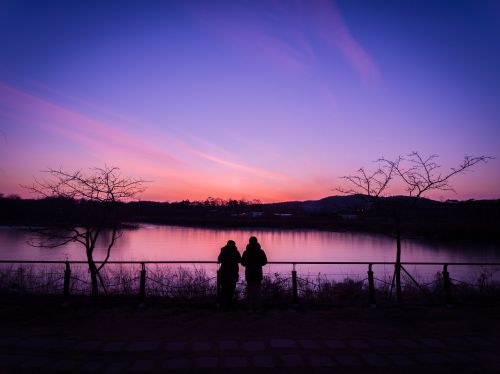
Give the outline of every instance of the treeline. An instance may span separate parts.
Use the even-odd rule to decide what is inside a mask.
[[[84,222],[90,217],[99,217],[98,210],[111,208],[119,221],[146,222],[161,222],[165,220],[169,222],[178,218],[206,219],[210,217],[244,215],[248,212],[259,210],[263,204],[258,200],[209,198],[195,201],[185,200],[174,202],[136,201],[128,202],[92,202],[85,200],[76,200],[59,197],[52,197],[36,199],[23,199],[16,195],[5,196],[0,193],[0,224],[15,224],[20,225],[41,224],[64,221],[73,222]]]
[[[219,198],[209,197],[204,200],[198,200],[190,201],[189,199],[183,200],[179,202],[168,203],[166,204],[177,205],[192,207],[200,207],[198,206],[207,207],[226,207],[230,208],[241,207],[256,206],[261,205],[260,200],[256,199],[250,200],[242,199],[238,200],[234,199],[225,199]]]
[[[405,215],[401,225],[404,236],[462,241],[491,241],[500,242],[500,200],[485,200],[451,201],[440,202],[427,199],[419,199],[418,203]],[[365,222],[375,231],[381,231],[390,232],[393,227],[393,219],[386,212],[383,204],[375,204],[362,215]],[[392,202],[392,206],[400,204],[402,210],[408,206],[401,201]]]
[[[136,201],[124,203],[112,203],[114,213],[118,222],[137,222],[200,226],[249,227],[312,228],[330,230],[349,230],[390,233],[394,228],[393,217],[387,213],[387,205],[399,209],[407,209],[404,197],[382,198],[378,200],[368,200],[364,195],[351,195],[349,196],[334,196],[318,200],[264,204],[257,200],[242,200],[211,198],[201,201],[186,200],[175,202]],[[419,199],[418,203],[413,206],[402,225],[402,229],[407,236],[430,238],[465,240],[493,240],[500,241],[500,200],[454,201],[441,202],[427,199]],[[0,196],[0,224],[9,225],[45,225],[54,222],[75,222],[85,224],[90,219],[95,219],[100,209],[109,209],[109,203],[100,203],[59,198],[29,199],[22,199],[17,196]]]

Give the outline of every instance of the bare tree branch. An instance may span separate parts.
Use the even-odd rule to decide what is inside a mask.
[[[462,162],[457,167],[451,168],[446,174],[440,171],[441,167],[436,161],[438,156],[434,154],[424,158],[419,152],[414,151],[406,156],[399,156],[393,160],[382,157],[376,161],[378,167],[372,172],[367,172],[364,167],[358,169],[355,174],[340,177],[351,187],[345,187],[335,188],[338,192],[351,194],[356,193],[361,193],[371,197],[381,197],[394,179],[399,179],[403,184],[408,196],[418,198],[428,191],[433,190],[454,191],[449,182],[455,175],[467,172],[474,166],[480,163],[486,163],[494,158],[490,156],[465,156]]]
[[[44,171],[45,177],[41,179],[35,178],[31,186],[22,186],[41,197],[48,198],[54,198],[54,206],[62,202],[70,204],[61,208],[62,212],[55,212],[53,221],[49,223],[44,227],[33,228],[32,232],[37,235],[37,241],[30,244],[40,247],[54,248],[73,242],[81,244],[85,249],[91,275],[93,295],[98,295],[98,278],[105,289],[100,272],[109,259],[112,248],[120,236],[119,229],[120,219],[116,214],[117,203],[121,201],[129,201],[145,190],[146,180],[124,177],[118,167],[110,167],[106,165],[102,168],[91,168],[87,174],[79,170],[69,172],[62,169],[49,169]],[[105,228],[112,228],[112,235],[107,247],[106,256],[101,265],[97,267],[93,258],[93,253],[98,239]]]
[[[427,157],[423,157],[420,153],[414,151],[405,157],[400,156],[395,160],[390,160],[383,158],[380,160],[393,169],[395,173],[403,182],[410,197],[418,198],[428,191],[433,190],[454,191],[449,183],[451,178],[458,174],[466,172],[479,163],[485,163],[494,158],[489,156],[465,156],[463,161],[458,167],[452,168],[448,172],[443,174],[440,170],[441,166],[436,163],[437,155],[431,155]]]
[[[393,177],[394,173],[394,169],[393,165],[387,164],[377,159],[378,164],[376,170],[368,174],[363,166],[357,170],[356,174],[340,177],[353,186],[352,188],[344,188],[340,187],[335,189],[339,192],[348,194],[361,193],[371,197],[379,197],[384,193]]]

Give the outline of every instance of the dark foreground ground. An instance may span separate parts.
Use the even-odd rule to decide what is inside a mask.
[[[135,303],[80,302],[64,307],[56,300],[44,298],[26,298],[16,299],[0,297],[0,373],[35,372],[187,372],[197,370],[212,372],[228,371],[247,372],[265,371],[354,373],[361,372],[389,373],[500,372],[500,307],[411,307],[303,309],[273,309],[261,314],[248,314],[243,308],[224,313],[211,306],[179,306],[157,305],[140,308]]]

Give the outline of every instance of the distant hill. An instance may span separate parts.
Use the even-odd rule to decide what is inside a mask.
[[[352,195],[336,196],[331,196],[316,200],[297,201],[276,203],[263,204],[264,210],[273,210],[280,213],[297,213],[301,212],[307,214],[329,214],[352,213],[362,210],[368,209],[377,199],[370,199],[365,195],[357,194]],[[418,207],[433,207],[444,203],[425,198],[419,198],[418,203]],[[388,197],[377,198],[381,200],[393,201],[394,203],[403,202],[410,198],[406,196],[392,196]]]
[[[280,213],[296,213],[301,212],[311,214],[322,214],[349,212],[361,208],[365,208],[369,206],[369,202],[365,195],[355,194],[357,195],[335,196],[330,196],[317,200],[297,201],[276,203],[264,204],[263,205],[266,209],[270,209]]]

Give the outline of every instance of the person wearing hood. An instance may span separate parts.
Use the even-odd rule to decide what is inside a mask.
[[[255,236],[249,238],[249,242],[242,256],[241,263],[245,268],[245,279],[247,283],[246,291],[249,307],[253,312],[261,308],[261,284],[263,277],[262,267],[267,264],[267,258],[265,253]]]
[[[218,274],[221,288],[220,301],[221,305],[224,310],[228,310],[232,307],[232,302],[237,282],[239,278],[239,264],[241,261],[241,256],[233,240],[229,240],[226,245],[222,247],[217,262],[221,264]]]

